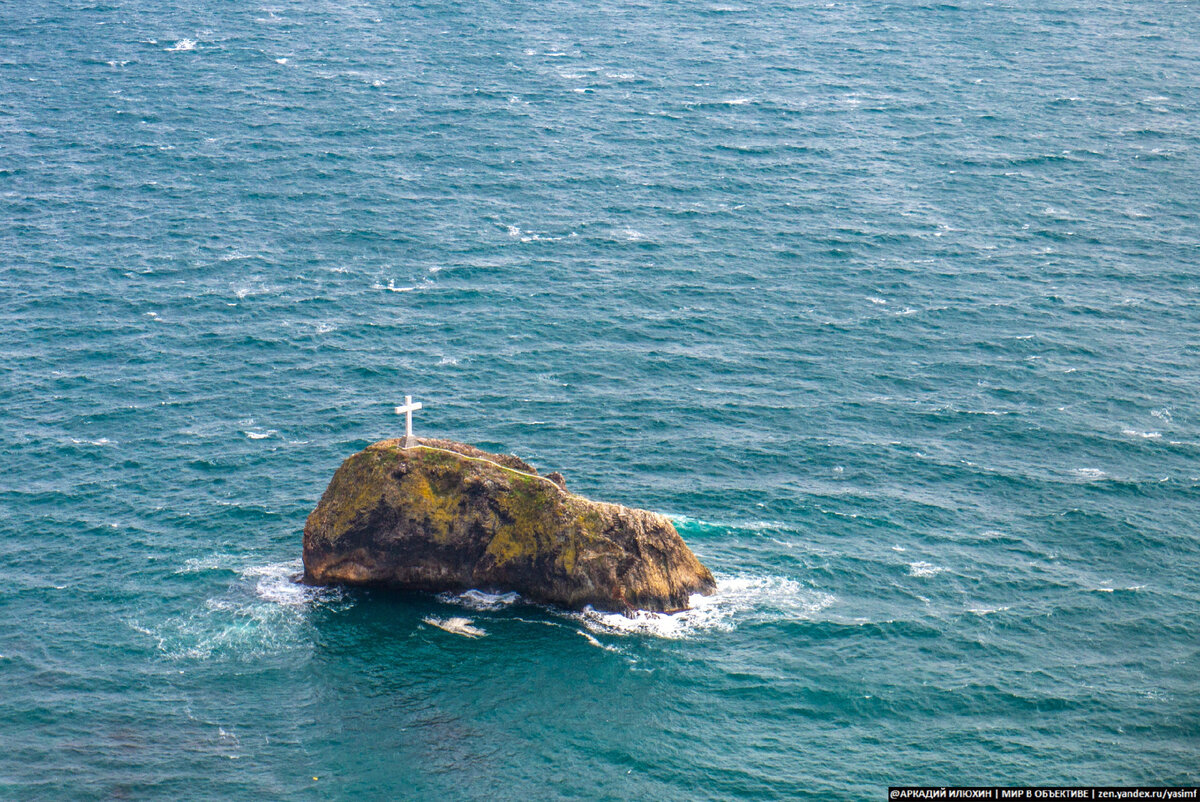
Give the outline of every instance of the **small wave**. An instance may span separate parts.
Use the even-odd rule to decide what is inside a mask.
[[[1162,433],[1155,431],[1139,431],[1127,428],[1122,430],[1122,434],[1133,437],[1135,436],[1147,439],[1158,439],[1162,437]]]
[[[166,48],[166,52],[177,52],[190,51],[195,49],[197,45],[197,41],[189,38],[185,38],[177,41],[170,47]]]
[[[256,440],[268,438],[277,433],[275,429],[269,429],[264,432],[260,431],[244,431],[244,433],[247,438]]]
[[[515,604],[520,598],[519,594],[512,592],[497,594],[486,593],[472,588],[460,594],[446,593],[439,594],[437,598],[441,601],[466,607],[480,611],[496,610]]]
[[[639,610],[629,615],[599,612],[589,607],[574,616],[591,632],[618,635],[647,635],[670,639],[683,639],[703,631],[731,631],[742,620],[762,620],[769,621],[809,619],[836,601],[832,595],[806,588],[794,580],[778,577],[718,577],[716,592],[710,596],[695,595],[690,598],[691,608],[677,613],[657,613]]]
[[[586,639],[592,645],[605,650],[613,652],[620,653],[622,650],[614,646],[607,644],[605,644],[600,641],[591,634],[585,631],[579,630],[578,633]]]
[[[1087,480],[1098,480],[1109,476],[1105,471],[1095,468],[1078,468],[1071,471],[1075,476]]]
[[[909,575],[916,577],[931,577],[946,570],[944,567],[939,566],[923,561],[917,561],[909,564]]]
[[[71,438],[71,443],[78,445],[107,446],[112,445],[116,445],[116,443],[104,437],[102,437],[94,440]]]
[[[1002,607],[990,608],[983,607],[977,608],[968,608],[967,611],[975,615],[984,616],[1000,612],[1008,611],[1011,608],[1008,606],[1000,606]]]
[[[393,292],[403,293],[416,291],[418,288],[415,286],[405,286],[397,287],[394,280],[389,280],[386,286],[378,282],[372,287],[375,289],[381,289]]]
[[[472,625],[471,619],[460,617],[452,617],[443,619],[432,617],[427,617],[423,619],[425,623],[451,633],[473,638],[477,638],[487,635],[486,631]]]

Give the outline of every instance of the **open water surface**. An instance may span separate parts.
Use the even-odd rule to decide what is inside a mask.
[[[0,5],[0,790],[4,798],[882,799],[886,784],[1200,783],[1200,155],[1200,5],[1194,2],[774,2],[770,0],[471,2],[9,1]],[[586,495],[667,512],[722,587],[690,613],[660,619],[571,615],[482,594],[446,599],[295,586],[303,523],[341,459],[402,426],[389,409],[408,392],[424,402],[417,431],[517,453]]]

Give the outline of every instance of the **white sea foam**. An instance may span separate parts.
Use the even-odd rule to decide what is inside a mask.
[[[390,279],[386,286],[377,282],[374,286],[375,289],[385,289],[389,291],[402,293],[415,291],[419,288],[415,286],[405,286],[397,287],[394,280]]]
[[[670,639],[683,639],[703,631],[731,631],[741,621],[766,620],[807,620],[836,601],[832,595],[804,587],[794,580],[778,577],[739,576],[735,577],[717,577],[717,592],[710,596],[694,595],[690,601],[691,608],[677,613],[666,614],[639,610],[629,615],[596,611],[590,607],[574,616],[592,633],[620,635],[647,635]]]
[[[909,564],[909,575],[916,577],[931,577],[946,570],[944,567],[939,566],[923,561],[917,561]]]
[[[1128,436],[1135,436],[1147,439],[1157,439],[1162,437],[1162,433],[1155,431],[1139,431],[1127,428],[1122,430],[1122,433]]]
[[[238,571],[240,576],[255,579],[255,593],[260,599],[277,604],[288,606],[303,606],[317,598],[330,598],[341,593],[337,589],[315,588],[300,584],[298,579],[304,567],[300,559],[286,562],[247,567]]]
[[[268,438],[277,433],[275,429],[269,429],[265,431],[255,431],[251,430],[243,432],[246,437],[255,440]]]
[[[1091,481],[1104,478],[1109,475],[1105,471],[1095,468],[1078,468],[1071,471],[1075,476]]]
[[[608,651],[620,653],[622,650],[612,645],[603,643],[591,634],[585,631],[579,630],[578,633],[586,639],[592,645],[605,650]]]
[[[166,52],[178,52],[194,50],[196,48],[197,44],[196,40],[185,38],[176,41],[171,47],[165,48]]]
[[[422,620],[428,624],[450,633],[472,638],[477,638],[487,635],[486,631],[472,625],[472,620],[464,617],[455,617],[445,618],[427,617]]]
[[[475,589],[471,589],[460,594],[444,593],[438,595],[439,600],[448,603],[455,604],[479,611],[494,610],[509,606],[517,602],[520,598],[519,594],[512,592],[497,594],[488,593]]]
[[[244,660],[304,647],[309,642],[304,635],[307,607],[315,601],[337,601],[344,597],[340,589],[306,587],[296,581],[303,566],[300,560],[247,566],[236,556],[217,553],[187,562],[177,573],[217,569],[233,570],[239,576],[225,593],[209,598],[192,613],[168,618],[155,626],[145,626],[135,620],[127,622],[131,628],[154,639],[159,650],[172,659],[197,660],[228,658]]]
[[[176,570],[174,574],[183,574],[214,570],[234,570],[234,565],[238,559],[232,555],[221,553],[214,553],[198,558],[190,558],[186,560],[183,567]]]
[[[979,608],[968,608],[968,612],[976,615],[983,616],[1006,611],[1011,608],[1007,606],[1000,606],[1002,607],[990,608],[981,607]]]
[[[84,445],[103,446],[116,445],[116,443],[105,437],[102,437],[94,440],[71,438],[71,443],[78,445]]]

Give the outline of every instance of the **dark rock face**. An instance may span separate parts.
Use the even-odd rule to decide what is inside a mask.
[[[578,610],[588,604],[600,610],[626,612],[637,608],[661,612],[685,609],[692,594],[713,592],[715,581],[682,540],[669,520],[655,513],[587,500],[568,492],[560,474],[545,478],[515,456],[490,454],[454,441],[422,439],[420,446],[404,449],[399,440],[382,440],[345,460],[306,523],[304,538],[305,583],[367,585],[436,592],[469,590],[516,591],[528,599]]]

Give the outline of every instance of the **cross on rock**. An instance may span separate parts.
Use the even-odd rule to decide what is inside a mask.
[[[422,404],[418,402],[414,403],[411,395],[406,395],[404,405],[395,407],[395,414],[404,414],[406,417],[406,434],[402,444],[402,448],[411,448],[418,445],[418,440],[414,437],[412,429],[412,412],[422,409]]]

